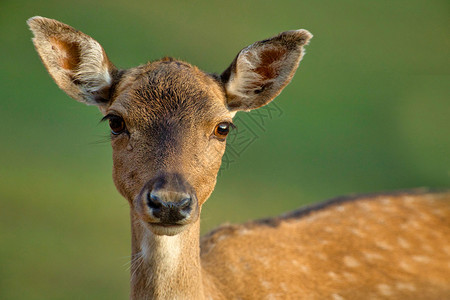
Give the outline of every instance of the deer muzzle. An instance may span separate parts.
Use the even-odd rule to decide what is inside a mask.
[[[199,207],[196,195],[194,190],[188,182],[184,179],[182,175],[175,173],[168,173],[164,174],[160,174],[147,182],[134,202],[135,210],[138,214],[140,218],[149,228],[154,233],[160,235],[174,235],[184,230],[190,224],[196,221],[199,215]]]

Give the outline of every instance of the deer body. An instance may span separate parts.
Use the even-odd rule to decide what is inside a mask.
[[[363,196],[332,201],[327,205],[320,204],[277,218],[258,221],[242,225],[234,225],[223,227],[204,237],[202,244],[202,265],[216,276],[217,284],[223,283],[224,299],[446,299],[450,294],[449,276],[450,260],[450,249],[449,194],[400,193]]]
[[[450,194],[422,192],[367,196],[345,201],[341,200],[303,209],[286,216],[239,225],[221,227],[200,240],[200,209],[213,191],[225,146],[225,140],[237,111],[256,109],[272,101],[291,80],[303,56],[303,48],[313,36],[306,30],[287,31],[269,39],[255,43],[240,51],[228,69],[220,75],[208,74],[184,62],[167,58],[126,70],[119,70],[110,62],[100,44],[88,36],[58,21],[35,16],[27,22],[35,36],[33,41],[44,64],[56,83],[75,100],[98,107],[110,125],[113,154],[113,178],[118,191],[129,201],[132,235],[131,299],[295,299],[408,298],[440,299],[450,296],[450,222]]]

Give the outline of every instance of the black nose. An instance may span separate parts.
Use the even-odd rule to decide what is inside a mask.
[[[157,191],[152,191],[147,194],[147,204],[150,210],[154,217],[160,219],[160,223],[168,223],[166,224],[176,223],[184,219],[188,218],[192,210],[192,197],[185,193],[166,192],[159,190]]]

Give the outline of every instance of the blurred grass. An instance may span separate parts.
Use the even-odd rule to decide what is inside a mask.
[[[276,100],[283,113],[281,117],[268,121],[255,142],[221,174],[216,191],[204,207],[202,219],[204,232],[225,221],[236,222],[278,214],[304,204],[343,194],[418,187],[450,187],[450,63],[449,6],[447,1],[280,1],[276,2],[248,1],[159,1],[79,1],[73,2],[8,0],[0,2],[0,88],[2,95],[0,102],[0,222],[0,299],[125,299],[128,294],[129,225],[127,203],[116,192],[111,179],[111,153],[107,139],[108,131],[105,125],[97,125],[101,115],[95,108],[83,106],[70,99],[59,90],[47,74],[30,42],[31,34],[24,23],[27,18],[38,15],[59,19],[94,37],[103,45],[112,61],[119,67],[129,67],[167,55],[186,60],[209,72],[222,72],[240,49],[255,41],[289,29],[306,28],[315,35],[295,79]]]

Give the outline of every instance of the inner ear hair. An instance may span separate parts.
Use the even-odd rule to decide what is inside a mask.
[[[67,25],[55,20],[41,17],[34,17],[26,21],[34,35],[33,42],[41,59],[48,71],[59,87],[63,90],[71,97],[78,101],[91,105],[103,105],[110,100],[111,90],[114,84],[114,80],[117,76],[118,72],[114,65],[110,62],[104,50],[99,43],[89,36]]]
[[[221,79],[226,91],[229,110],[249,110],[257,108],[267,104],[274,99],[291,80],[303,56],[304,52],[303,46],[307,45],[313,35],[306,30],[301,29],[299,30],[287,31],[269,39],[257,42],[241,50],[229,67],[221,74]]]

